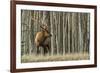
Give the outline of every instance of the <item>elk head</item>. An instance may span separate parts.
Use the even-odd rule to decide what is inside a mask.
[[[41,27],[41,25],[39,26],[43,29],[42,30],[45,34],[45,36],[50,37],[48,36],[52,36],[48,29],[48,28],[47,24],[43,25]]]

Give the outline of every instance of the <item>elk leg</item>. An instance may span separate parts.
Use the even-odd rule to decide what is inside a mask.
[[[48,54],[50,50],[49,51],[49,46],[48,45],[44,47],[44,56],[47,52]]]
[[[47,51],[50,55],[51,49],[50,51],[50,47],[51,46],[47,45]]]
[[[44,56],[46,52],[46,47],[44,47]]]
[[[44,48],[44,55],[46,55],[47,49],[46,47],[42,47]]]
[[[37,53],[36,53],[38,56],[39,52],[39,46],[37,46]]]

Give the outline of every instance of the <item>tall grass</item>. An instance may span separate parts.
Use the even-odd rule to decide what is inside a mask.
[[[38,55],[38,56],[33,54],[29,55],[23,55],[21,58],[21,62],[23,63],[36,62],[40,62],[53,61],[63,61],[76,60],[85,60],[89,59],[89,54],[87,53],[73,53],[75,54],[71,54],[59,55],[61,54],[57,55],[48,55],[42,56],[44,55]]]

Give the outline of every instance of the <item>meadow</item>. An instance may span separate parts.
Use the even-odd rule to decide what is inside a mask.
[[[69,53],[71,54],[59,55],[61,54],[55,55],[44,55],[46,56],[42,55],[38,55],[38,56],[33,54],[29,55],[23,55],[21,59],[21,62],[25,63],[32,62],[41,62],[54,61],[65,61],[78,60],[88,60],[89,58],[89,54],[87,53],[73,53],[75,54],[71,53],[73,54]]]

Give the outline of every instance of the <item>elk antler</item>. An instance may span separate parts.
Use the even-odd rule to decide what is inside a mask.
[[[43,28],[41,25],[39,26],[47,32],[50,33],[47,29]]]

